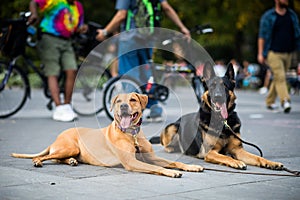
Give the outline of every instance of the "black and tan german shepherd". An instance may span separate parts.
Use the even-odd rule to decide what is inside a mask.
[[[267,168],[279,170],[283,169],[283,164],[270,161],[264,158],[250,153],[244,150],[240,137],[241,122],[235,110],[235,101],[236,97],[234,93],[235,82],[234,77],[234,72],[232,64],[228,64],[226,74],[222,77],[217,77],[211,64],[206,64],[203,73],[203,82],[205,91],[202,97],[202,101],[199,112],[188,114],[183,116],[177,121],[166,126],[162,132],[160,138],[160,143],[163,145],[166,152],[171,152],[180,151],[185,154],[195,156],[199,158],[204,158],[205,161],[212,163],[225,165],[237,169],[246,169],[247,165],[252,165]],[[230,127],[226,126],[227,123]],[[233,131],[236,135],[232,134]]]

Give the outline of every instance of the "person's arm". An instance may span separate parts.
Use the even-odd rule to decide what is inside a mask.
[[[37,12],[38,6],[37,4],[34,0],[31,0],[30,4],[29,2],[29,9],[31,13],[30,17],[28,19],[28,23],[31,24],[35,23],[36,22],[38,18],[38,14]]]
[[[191,37],[190,32],[185,26],[182,22],[179,17],[175,11],[170,5],[167,1],[163,1],[161,4],[162,8],[164,12],[167,16],[180,30],[185,36],[189,38]]]
[[[99,29],[97,30],[98,34],[97,33],[96,39],[100,41],[104,40],[107,35],[107,34],[112,33],[120,27],[121,23],[125,20],[126,20],[127,14],[127,10],[118,10],[117,12],[112,19],[104,29]]]
[[[258,50],[257,61],[261,64],[265,64],[265,59],[263,55],[264,46],[265,40],[262,38],[258,38]]]

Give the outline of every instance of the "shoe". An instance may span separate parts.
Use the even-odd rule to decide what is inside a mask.
[[[70,104],[63,104],[65,105],[60,105],[56,107],[54,111],[52,116],[53,120],[57,121],[68,122],[73,121],[76,117],[77,119],[77,114],[75,113],[74,112]]]
[[[69,112],[72,116],[73,114],[74,119],[78,118],[78,116],[74,111],[71,105],[69,104],[64,104],[64,105],[66,108],[67,112]]]
[[[259,94],[266,94],[268,91],[269,90],[265,87],[261,87],[259,90]]]
[[[277,105],[273,103],[273,104],[268,105],[267,108],[267,109],[272,110],[277,110],[278,108],[278,106]]]
[[[282,106],[284,110],[284,113],[289,113],[291,109],[291,105],[289,101],[284,101]]]

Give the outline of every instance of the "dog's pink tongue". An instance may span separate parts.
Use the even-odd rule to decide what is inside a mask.
[[[226,105],[224,102],[222,105],[218,105],[220,108],[222,117],[224,118],[222,119],[227,119],[228,118],[228,114],[227,110]]]
[[[122,128],[128,128],[130,126],[131,120],[131,118],[128,114],[128,116],[124,116],[121,118],[120,125]]]

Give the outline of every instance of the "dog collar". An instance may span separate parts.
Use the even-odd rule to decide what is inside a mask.
[[[128,128],[123,128],[120,126],[117,127],[124,133],[129,133],[133,135],[133,136],[138,134],[140,130],[140,127],[142,123],[142,117],[139,122],[135,125]]]
[[[120,130],[124,133],[128,133],[132,134],[132,136],[134,140],[134,145],[136,149],[136,153],[140,153],[139,143],[138,142],[137,135],[140,131],[140,127],[142,123],[142,117],[139,122],[135,125],[131,127],[127,128],[123,128],[119,126],[118,126]]]

